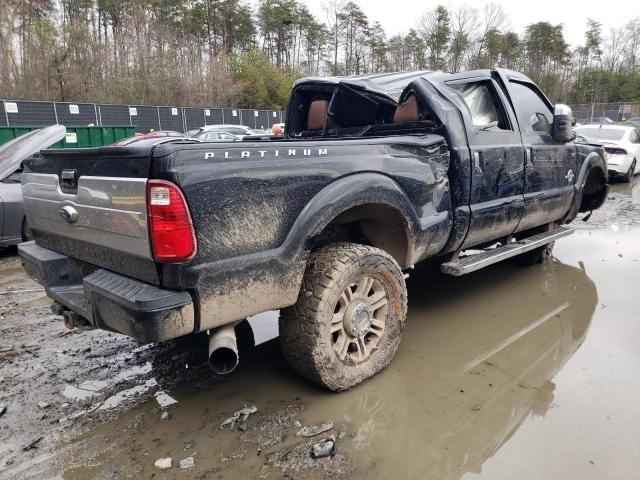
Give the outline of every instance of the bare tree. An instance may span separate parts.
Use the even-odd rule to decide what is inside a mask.
[[[475,45],[475,52],[471,68],[478,68],[486,65],[482,65],[482,57],[487,54],[487,48],[493,34],[502,30],[506,22],[506,15],[502,6],[494,3],[490,3],[485,6],[482,12],[480,27],[477,31],[476,38],[472,40]]]
[[[632,71],[635,70],[639,63],[640,53],[640,17],[636,17],[630,21],[625,27],[626,31],[627,41],[624,50],[625,65]]]
[[[603,60],[608,70],[612,72],[618,69],[624,55],[628,37],[628,30],[621,26],[619,27],[611,27],[609,30],[609,35],[604,45]]]
[[[450,71],[456,72],[462,69],[466,57],[469,53],[471,46],[472,39],[476,37],[479,26],[478,15],[477,9],[462,4],[459,8],[450,10],[452,34],[449,50],[449,67]]]
[[[333,53],[333,74],[338,76],[338,54],[342,39],[341,25],[342,21],[342,13],[347,2],[343,0],[328,0],[322,5],[327,19],[327,24],[331,37],[330,46]]]

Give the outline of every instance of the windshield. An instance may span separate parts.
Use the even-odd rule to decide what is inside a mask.
[[[575,130],[582,135],[600,140],[618,141],[622,140],[627,130],[621,129],[602,128],[594,127],[579,127],[575,129]]]

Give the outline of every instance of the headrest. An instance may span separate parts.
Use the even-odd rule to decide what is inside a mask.
[[[308,115],[307,126],[307,130],[316,130],[323,129],[325,125],[329,104],[328,100],[315,100],[310,103]]]
[[[403,123],[414,122],[419,121],[420,117],[419,105],[416,96],[413,94],[409,94],[403,102],[398,105],[394,114],[393,123]]]

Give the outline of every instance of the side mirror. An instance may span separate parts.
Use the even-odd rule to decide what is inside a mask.
[[[574,120],[571,108],[569,106],[562,104],[556,104],[554,109],[553,124],[553,138],[558,142],[566,143],[572,140],[574,136],[572,128]]]

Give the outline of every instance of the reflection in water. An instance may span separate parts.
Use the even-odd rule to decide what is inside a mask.
[[[547,267],[520,271],[504,266],[461,279],[431,276],[420,271],[410,284],[410,314],[401,352],[387,375],[352,393],[368,403],[376,395],[381,403],[368,419],[364,409],[358,411],[369,435],[366,439],[357,436],[353,446],[363,452],[356,465],[376,464],[368,473],[370,477],[385,478],[392,474],[398,478],[458,479],[468,472],[480,473],[483,462],[492,455],[510,438],[529,415],[544,416],[553,403],[555,385],[551,381],[584,340],[597,302],[597,290],[584,271],[555,262]],[[375,416],[391,410],[400,411],[406,408],[406,415],[397,415],[394,423],[383,416],[379,425]]]
[[[224,382],[198,392],[171,390],[180,403],[173,408],[171,422],[160,422],[152,404],[130,412],[81,439],[81,449],[91,450],[91,461],[81,457],[66,460],[65,478],[92,478],[105,473],[117,476],[151,476],[155,459],[166,455],[183,458],[185,442],[193,445],[198,454],[192,477],[213,471],[225,478],[282,478],[279,469],[262,467],[270,452],[294,447],[300,440],[292,423],[285,427],[285,436],[258,456],[256,439],[268,434],[256,428],[243,434],[217,429],[223,418],[244,404],[255,403],[259,408],[258,418],[291,404],[300,403],[304,408],[298,419],[306,424],[318,424],[329,419],[349,434],[337,443],[339,452],[351,459],[351,478],[458,479],[468,472],[480,472],[484,461],[497,451],[529,416],[544,416],[553,405],[555,384],[551,381],[584,340],[597,302],[597,290],[584,271],[555,261],[543,267],[522,269],[503,264],[463,278],[445,277],[424,269],[414,271],[408,283],[410,303],[404,338],[394,362],[381,374],[352,390],[341,394],[325,392],[298,378],[284,364],[276,340],[261,345],[242,359],[238,373]],[[301,471],[294,478],[321,478],[313,473]],[[222,460],[241,454],[238,461]]]
[[[640,198],[640,177],[636,177],[633,182],[627,183],[616,183],[610,184],[610,193],[620,194],[631,197],[636,199]]]

